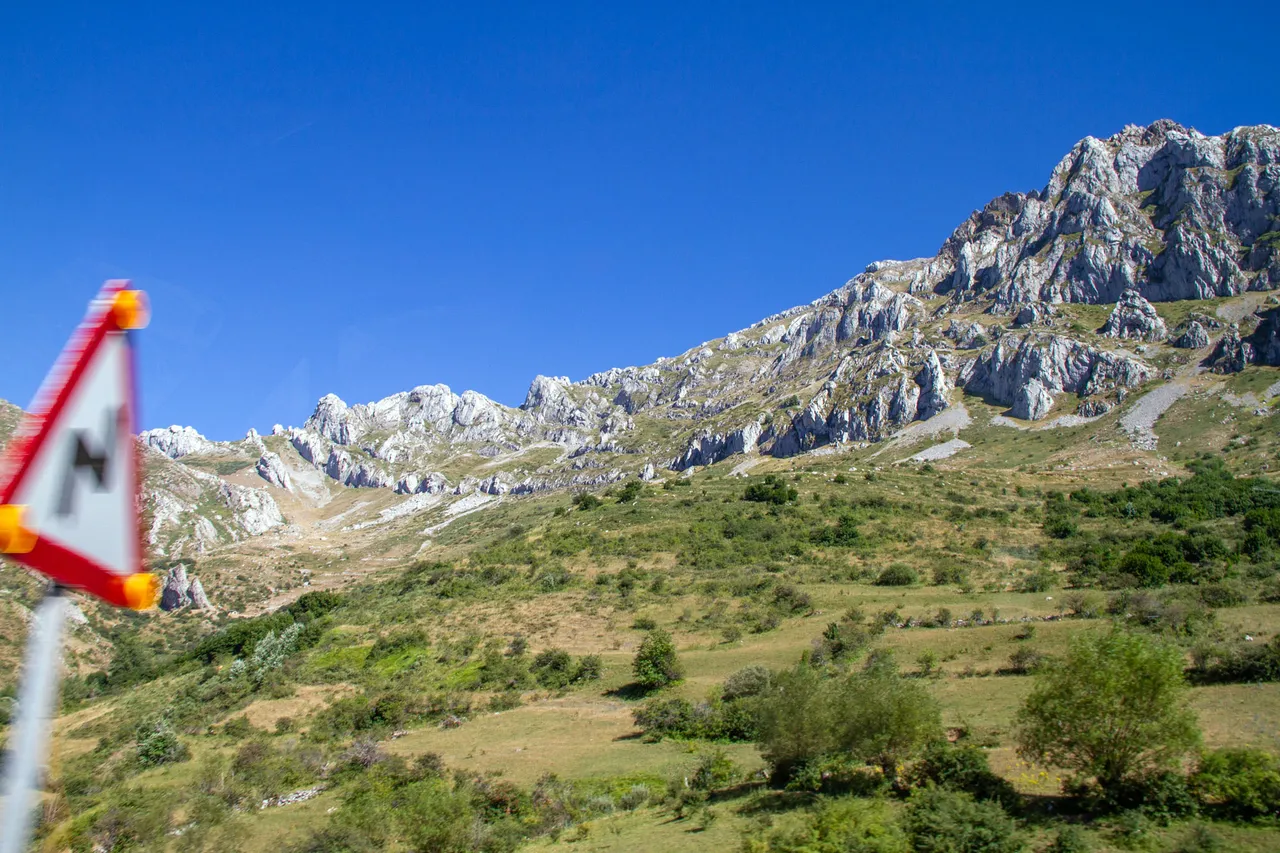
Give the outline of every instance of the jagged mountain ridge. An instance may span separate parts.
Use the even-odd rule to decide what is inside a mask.
[[[1131,126],[1106,139],[1084,138],[1053,170],[1043,190],[1001,195],[960,224],[932,258],[877,262],[826,296],[649,366],[609,369],[573,383],[564,377],[535,377],[521,407],[506,407],[470,390],[458,395],[444,385],[426,385],[373,402],[351,406],[327,394],[301,428],[276,427],[266,441],[252,432],[243,442],[211,443],[189,427],[147,431],[143,443],[170,459],[244,460],[272,490],[294,494],[307,469],[322,475],[326,486],[390,489],[402,494],[514,494],[611,482],[633,473],[651,476],[655,465],[681,471],[741,453],[798,454],[827,444],[879,440],[915,421],[931,419],[956,404],[957,390],[1007,406],[1011,417],[1040,421],[1072,394],[1078,417],[1102,415],[1162,372],[1135,347],[1207,347],[1219,335],[1214,364],[1230,369],[1250,361],[1277,362],[1274,316],[1264,317],[1252,335],[1218,325],[1207,314],[1170,331],[1151,303],[1231,296],[1280,286],[1280,130],[1257,125],[1210,137],[1163,119],[1145,128]],[[1104,326],[1081,334],[1063,314],[1068,306],[1116,304]]]

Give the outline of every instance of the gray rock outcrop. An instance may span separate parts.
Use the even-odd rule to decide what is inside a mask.
[[[1054,403],[1053,397],[1039,379],[1033,377],[1016,393],[1010,412],[1013,417],[1029,420],[1039,420],[1046,416]]]
[[[1131,287],[1152,301],[1211,298],[1280,284],[1280,244],[1259,240],[1280,212],[1280,131],[1270,126],[1241,127],[1221,136],[1209,137],[1164,119],[1146,127],[1131,126],[1106,139],[1085,138],[1060,162],[1043,191],[1005,194],[974,214],[950,236],[937,257],[938,265],[952,270],[937,287],[961,302],[989,295],[1005,306],[1052,302],[1110,303]]]
[[[224,448],[216,443],[210,441],[192,427],[174,425],[167,428],[146,430],[138,435],[143,444],[174,460],[193,454],[221,452]]]
[[[162,610],[170,612],[186,607],[199,610],[212,609],[212,606],[199,580],[193,577],[189,579],[185,566],[179,564],[170,568],[162,585],[159,606]]]
[[[414,473],[406,474],[397,481],[395,491],[401,494],[443,494],[449,490],[449,483],[443,475],[437,472],[431,472],[422,477]]]
[[[1180,334],[1170,340],[1170,344],[1176,348],[1191,349],[1200,349],[1209,345],[1210,339],[1207,329],[1197,320],[1191,319],[1185,326]]]
[[[1069,392],[1086,397],[1137,387],[1151,378],[1152,368],[1132,357],[1105,352],[1064,336],[1033,333],[1021,337],[1010,332],[1001,337],[994,347],[961,370],[958,381],[967,391],[1013,407],[1016,416],[1024,417],[1036,411],[1042,418],[1047,411],[1044,405],[1046,396],[1058,392]],[[1027,388],[1034,379],[1041,390],[1033,388],[1029,397]]]
[[[1206,365],[1213,373],[1229,373],[1240,372],[1255,359],[1255,352],[1251,343],[1243,339],[1237,324],[1232,324],[1223,335],[1206,361]]]
[[[740,428],[727,432],[700,431],[690,441],[684,452],[670,464],[670,468],[677,471],[696,466],[710,465],[736,454],[747,452],[755,448],[759,442],[763,429],[760,423],[756,421],[747,424]]]
[[[1153,342],[1163,340],[1167,335],[1166,325],[1153,306],[1135,289],[1128,289],[1122,295],[1100,332],[1101,336],[1123,339],[1129,339]]]
[[[254,467],[261,478],[273,485],[288,491],[293,491],[293,485],[287,468],[277,453],[265,450]]]

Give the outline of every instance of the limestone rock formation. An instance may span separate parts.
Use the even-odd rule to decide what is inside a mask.
[[[192,427],[174,425],[167,428],[146,430],[138,435],[143,444],[174,460],[191,454],[219,452],[222,448],[210,441]]]
[[[1210,339],[1207,329],[1197,320],[1193,319],[1188,321],[1180,334],[1170,340],[1171,345],[1178,348],[1191,349],[1200,349],[1209,345]]]
[[[212,605],[206,595],[199,579],[193,577],[189,579],[185,566],[180,563],[169,569],[162,586],[159,605],[162,610],[171,612],[189,606],[193,609],[202,610],[212,609]]]
[[[289,491],[293,491],[293,484],[287,469],[278,454],[270,451],[264,451],[260,457],[255,467],[258,474],[267,482],[278,487]]]
[[[431,472],[423,476],[413,473],[406,474],[397,481],[395,491],[401,494],[443,494],[449,490],[448,480],[441,474],[437,472]]]
[[[1140,340],[1151,342],[1162,340],[1168,335],[1166,325],[1153,306],[1135,289],[1128,289],[1122,295],[1100,332],[1105,337]]]
[[[1025,417],[1036,411],[1041,418],[1046,414],[1045,395],[1063,391],[1087,397],[1136,387],[1151,378],[1152,370],[1148,365],[1132,357],[1105,352],[1064,336],[1033,333],[1021,337],[1011,332],[1001,337],[994,347],[961,370],[958,381],[967,391],[1013,407],[1016,416]],[[1045,396],[1034,388],[1030,397],[1026,389],[1033,379],[1037,382]]]
[[[939,253],[937,265],[951,270],[938,287],[962,302],[990,295],[1005,306],[1044,302],[1114,303],[1130,287],[1152,301],[1211,298],[1280,284],[1280,244],[1259,240],[1280,212],[1280,130],[1267,126],[1243,127],[1213,138],[1163,119],[1147,127],[1130,126],[1107,139],[1085,138],[1060,162],[1043,191],[1005,194],[974,214],[953,233]]]
[[[1250,363],[1254,361],[1255,352],[1251,343],[1243,339],[1237,324],[1232,324],[1223,335],[1206,361],[1206,365],[1215,373],[1230,373],[1242,371]]]
[[[1014,417],[1030,420],[1041,420],[1053,406],[1054,402],[1053,397],[1039,379],[1033,377],[1015,394],[1015,398],[1011,408],[1010,414]]]
[[[691,467],[709,465],[734,455],[749,451],[755,448],[759,441],[762,433],[762,425],[757,421],[727,432],[712,432],[708,430],[701,431],[691,439],[683,454],[671,463],[671,470],[683,470]]]

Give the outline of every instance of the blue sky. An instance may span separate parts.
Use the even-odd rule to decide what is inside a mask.
[[[861,4],[648,3],[644,4],[159,4],[152,6],[9,4],[0,13],[0,284],[5,316],[0,396],[25,405],[102,279],[128,276],[150,292],[156,314],[142,341],[143,427],[187,423],[220,440],[303,420],[324,392],[358,403],[433,381],[518,404],[535,373],[572,376],[670,355],[832,290],[874,259],[931,255],[965,215],[1002,191],[1038,189],[1075,140],[1167,116],[1214,134],[1242,124],[1280,123],[1272,44],[1280,19],[1277,3],[1234,3],[1205,17],[1203,5]]]

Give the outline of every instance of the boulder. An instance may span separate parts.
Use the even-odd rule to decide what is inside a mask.
[[[1171,346],[1186,349],[1200,349],[1209,345],[1210,341],[1207,329],[1198,320],[1190,320],[1179,334],[1170,341]]]
[[[1102,336],[1115,338],[1147,341],[1152,342],[1163,340],[1167,335],[1166,325],[1153,306],[1135,289],[1127,289],[1122,295],[1100,332]]]
[[[257,472],[264,480],[273,485],[292,492],[293,486],[288,470],[277,453],[266,451],[260,457],[255,467]]]
[[[1010,410],[1010,414],[1015,417],[1027,420],[1039,420],[1046,416],[1053,405],[1053,399],[1047,388],[1037,378],[1031,378],[1019,391]]]

